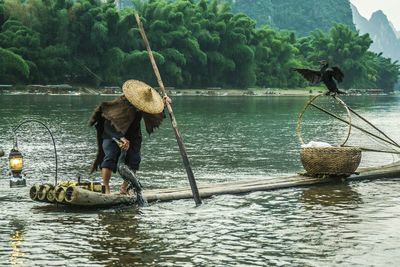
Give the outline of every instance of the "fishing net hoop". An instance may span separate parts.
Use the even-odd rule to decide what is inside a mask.
[[[313,102],[317,99],[322,96],[326,96],[323,94],[318,94],[310,99],[307,103],[303,109],[299,114],[296,129],[296,133],[298,137],[301,144],[304,146],[305,142],[302,135],[302,122],[303,116],[310,106],[312,106]],[[349,109],[345,103],[339,98],[334,96],[333,98],[346,110],[347,115],[347,119],[346,123],[348,124],[348,129],[347,134],[344,140],[339,146],[341,147],[345,146],[349,138],[351,133],[352,123],[351,113]]]

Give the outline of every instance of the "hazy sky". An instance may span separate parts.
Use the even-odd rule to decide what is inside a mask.
[[[381,10],[385,13],[388,18],[393,24],[398,31],[400,30],[400,0],[349,0],[355,6],[356,6],[361,15],[366,18],[370,20],[371,15],[374,11]]]

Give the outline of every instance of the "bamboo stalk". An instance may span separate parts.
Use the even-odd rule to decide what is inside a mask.
[[[64,202],[65,200],[65,191],[66,187],[61,186],[57,186],[55,189],[55,200],[60,203]]]
[[[187,174],[189,182],[193,195],[194,200],[196,205],[200,205],[201,201],[196,182],[191,166],[186,150],[184,143],[178,128],[177,124],[171,105],[167,102],[166,104],[174,131],[180,151]],[[139,15],[135,12],[135,16],[138,26],[140,32],[149,55],[150,60],[155,74],[159,85],[164,96],[167,96],[167,94],[156,63],[148,40],[141,21]]]
[[[306,187],[333,182],[334,183],[340,183],[341,181],[340,177],[328,178],[317,178],[294,175],[295,176],[283,177],[271,177],[267,179],[263,179],[255,180],[253,184],[249,180],[250,184],[239,184],[235,181],[230,183],[226,183],[203,185],[200,188],[201,197],[205,198],[217,195],[228,194],[243,194],[258,191],[263,191],[276,190],[285,188]],[[394,177],[399,177],[400,173],[400,162],[395,162],[395,163],[387,165],[364,168],[358,168],[359,175],[354,174],[345,179],[348,181],[368,179],[384,179]],[[191,198],[192,196],[189,188],[180,188],[180,191],[171,191],[171,189],[157,189],[146,191],[145,196],[149,202],[160,202]]]
[[[48,191],[54,188],[54,186],[50,184],[44,184],[40,186],[37,196],[37,199],[43,201],[47,200],[46,196],[47,196]]]
[[[52,188],[48,191],[46,195],[46,199],[50,202],[54,202],[56,201],[55,198],[55,189],[54,187]]]
[[[37,200],[38,194],[39,188],[40,190],[40,185],[38,184],[34,184],[30,189],[30,198],[33,200]]]
[[[136,199],[134,196],[117,194],[103,194],[99,192],[95,192],[84,188],[79,186],[69,186],[65,191],[65,203],[68,204],[78,206],[110,206],[122,204],[129,204],[134,203]]]

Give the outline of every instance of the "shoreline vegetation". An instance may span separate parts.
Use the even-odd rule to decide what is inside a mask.
[[[327,90],[323,87],[286,88],[249,88],[239,89],[214,87],[197,89],[166,87],[167,94],[170,96],[310,96],[325,93]],[[26,94],[37,95],[56,95],[77,96],[92,95],[113,96],[122,94],[121,88],[117,86],[101,87],[73,86],[66,84],[61,84],[59,85],[32,85],[22,86],[0,85],[0,94],[11,95],[22,95]],[[388,93],[381,89],[350,89],[346,91],[348,95],[383,95]],[[160,91],[159,88],[155,87],[156,90]],[[394,91],[394,93],[398,93],[398,91]]]
[[[156,84],[156,80],[136,22],[135,13],[140,14],[156,62],[166,84],[178,88],[304,88],[310,84],[302,76],[294,72],[293,68],[319,69],[318,62],[323,59],[340,68],[346,77],[341,84],[341,88],[380,88],[389,93],[395,89],[400,73],[400,63],[382,55],[369,51],[373,41],[368,34],[361,34],[348,25],[331,22],[329,30],[318,23],[314,24],[315,30],[304,36],[285,29],[278,29],[271,25],[259,25],[246,14],[232,12],[230,3],[218,0],[184,0],[176,1],[154,0],[132,1],[132,7],[119,9],[115,6],[114,1],[14,0],[0,0],[0,84],[82,84],[96,87],[121,84],[132,77],[148,84]],[[295,1],[284,0],[279,6],[281,10]],[[309,22],[307,14],[304,20],[290,19],[291,23],[304,24],[297,21]],[[307,11],[310,4],[301,4]]]

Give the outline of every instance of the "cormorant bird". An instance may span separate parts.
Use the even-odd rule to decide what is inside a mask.
[[[142,207],[147,205],[148,204],[146,199],[144,198],[143,193],[143,189],[134,171],[128,167],[125,163],[125,160],[127,151],[122,149],[117,163],[117,170],[120,175],[123,179],[124,181],[128,182],[128,186],[127,191],[128,192],[132,189],[134,189],[136,193],[136,198],[138,205]],[[118,139],[114,138],[113,139],[118,145],[121,149],[122,143]]]
[[[329,91],[325,95],[330,95],[331,93],[336,94],[345,94],[345,92],[339,90],[337,86],[336,82],[342,82],[344,77],[343,73],[339,67],[329,67],[329,62],[325,60],[320,61],[321,67],[320,71],[307,69],[297,68],[292,69],[296,71],[302,75],[305,79],[314,84],[321,82],[323,82]]]

